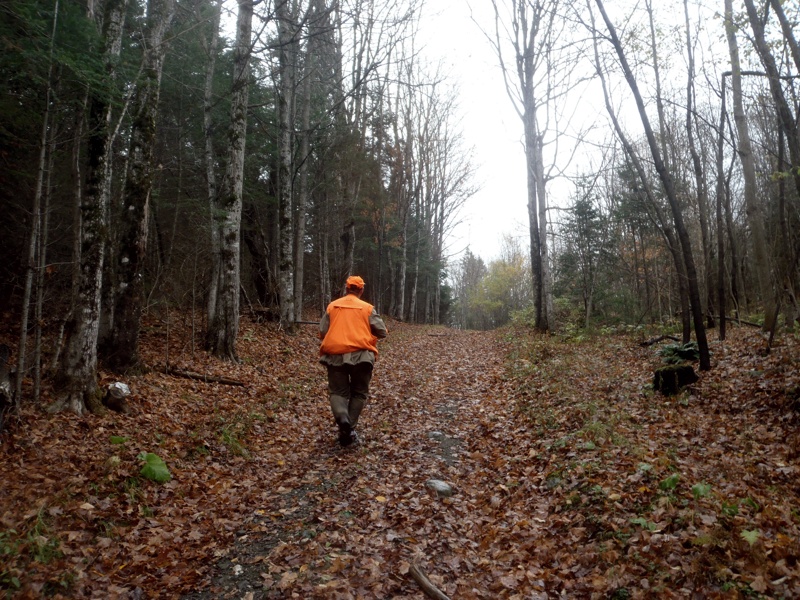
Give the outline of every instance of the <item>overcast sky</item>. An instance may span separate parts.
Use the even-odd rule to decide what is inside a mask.
[[[463,116],[462,129],[468,145],[474,146],[477,177],[482,189],[470,199],[462,211],[463,222],[451,235],[449,251],[458,254],[467,246],[487,262],[499,256],[504,234],[511,234],[527,246],[528,228],[524,150],[522,144],[523,126],[506,93],[496,54],[481,28],[493,33],[494,15],[491,0],[426,0],[421,36],[426,45],[426,52],[432,63],[441,60],[450,67],[450,75],[460,88],[460,111]],[[717,82],[720,70],[728,67],[724,34],[715,15],[721,10],[721,2],[710,0],[706,3],[690,3],[693,30],[700,26],[696,48],[697,68],[705,70],[697,76]],[[602,100],[602,92],[596,80],[570,96],[574,112],[565,111],[564,124],[576,138],[581,137],[595,144],[608,144],[612,136]],[[678,90],[676,97],[681,98],[686,76],[686,67],[683,52],[683,18],[682,3],[678,3],[679,12],[675,13],[675,3],[655,3],[657,21],[665,27],[664,33],[672,37],[675,53],[662,57],[662,85],[670,82]],[[619,117],[631,136],[640,135],[641,124],[625,80],[612,74],[609,83]],[[558,164],[572,174],[589,173],[600,166],[601,159],[590,143],[584,144],[570,161],[568,156],[574,148],[564,136],[559,144],[560,157]],[[548,203],[550,207],[569,206],[574,187],[565,177],[548,182]],[[631,2],[617,0],[608,4],[612,19],[620,12],[628,13]],[[714,105],[717,101],[710,86],[701,86],[697,93],[710,95],[697,101]],[[635,19],[623,19],[623,29],[637,26],[636,19],[643,20],[646,13],[640,10]]]
[[[465,0],[428,0],[426,10],[429,17],[422,20],[422,38],[426,44],[426,53],[432,61],[442,60],[460,89],[460,110],[463,116],[462,129],[468,145],[474,146],[478,182],[482,188],[467,203],[462,211],[462,222],[451,235],[449,247],[451,253],[461,252],[468,244],[473,253],[482,257],[486,262],[498,256],[504,233],[527,238],[527,216],[524,151],[522,144],[522,125],[506,93],[497,59],[479,27],[470,17],[470,8]],[[471,2],[477,21],[484,27],[490,27],[493,22],[491,3],[487,0]]]

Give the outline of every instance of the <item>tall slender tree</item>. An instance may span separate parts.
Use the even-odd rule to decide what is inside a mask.
[[[128,166],[123,193],[123,206],[118,253],[116,257],[114,289],[115,307],[110,346],[105,351],[110,368],[120,372],[139,368],[138,344],[144,292],[144,261],[146,256],[153,174],[153,159],[161,78],[166,50],[164,39],[174,15],[174,0],[148,0],[141,72],[136,84],[132,102],[132,122],[128,155]]]
[[[678,276],[678,286],[683,328],[683,342],[690,341],[691,323],[689,316],[689,299],[685,273],[685,267],[673,229],[662,209],[644,166],[635,148],[626,135],[612,106],[605,75],[601,64],[596,35],[594,41],[595,68],[602,87],[605,106],[611,120],[616,135],[622,145],[624,150],[638,177],[647,200],[648,208],[653,220],[659,227],[666,241],[667,247],[672,257]],[[591,31],[595,30],[594,18],[587,0],[591,22]]]
[[[703,258],[702,269],[704,276],[704,284],[707,324],[710,329],[715,325],[713,292],[714,292],[711,264],[712,258],[712,243],[709,223],[708,192],[704,165],[699,151],[695,133],[699,119],[696,110],[695,70],[694,43],[692,39],[688,0],[684,0],[684,10],[687,60],[686,115],[685,123],[688,143],[692,161],[701,233],[701,241]]]
[[[755,159],[751,142],[750,130],[744,108],[742,86],[742,71],[736,29],[733,12],[732,0],[725,0],[725,27],[731,63],[731,80],[734,120],[738,136],[738,152],[742,165],[742,173],[744,181],[744,192],[745,210],[752,240],[755,273],[761,300],[770,303],[773,297],[770,266],[762,203],[758,195],[757,187]],[[770,327],[776,311],[767,309],[767,313],[773,315],[767,317],[764,324],[765,328]]]
[[[547,234],[548,224],[547,175],[545,169],[545,139],[549,112],[552,108],[556,88],[554,68],[560,35],[563,31],[565,21],[558,18],[558,2],[551,0],[511,0],[507,2],[492,0],[495,16],[495,33],[491,40],[500,61],[507,92],[523,125],[527,176],[527,189],[531,262],[536,298],[536,327],[543,331],[552,331],[555,326],[552,292],[552,282]],[[511,69],[506,67],[504,47],[507,41],[512,44],[515,81],[512,83]],[[562,87],[570,78],[562,73],[558,76]],[[501,13],[501,4],[508,8],[506,13]]]
[[[216,297],[209,301],[213,303],[214,311],[208,324],[207,345],[210,352],[218,357],[234,361],[238,360],[236,343],[239,327],[239,316],[241,272],[241,258],[240,251],[243,179],[247,125],[247,118],[253,10],[253,0],[238,0],[238,13],[234,50],[230,121],[228,135],[228,153],[224,176],[215,202],[212,226],[217,228],[219,247],[213,258],[219,264],[214,269],[218,278],[215,287]]]
[[[293,213],[294,165],[294,112],[296,77],[298,65],[299,31],[298,23],[299,5],[298,0],[276,0],[276,17],[278,29],[278,114],[279,122],[278,145],[278,176],[279,226],[280,233],[279,246],[279,300],[281,326],[287,330],[294,330],[295,325],[294,266],[294,222]]]
[[[675,191],[673,180],[661,157],[661,153],[654,135],[637,82],[629,65],[622,44],[617,35],[616,29],[607,14],[602,0],[595,0],[604,22],[628,84],[633,94],[648,142],[653,160],[669,202],[681,247],[686,273],[695,332],[700,354],[700,370],[707,370],[711,368],[710,356],[703,317],[696,269],[692,250],[691,241]]]
[[[21,316],[19,349],[17,359],[17,373],[15,395],[17,399],[21,398],[22,383],[26,365],[26,351],[31,298],[34,276],[37,271],[41,271],[41,263],[37,269],[37,250],[39,254],[38,262],[42,263],[46,242],[42,238],[44,234],[42,225],[44,217],[42,201],[45,190],[46,175],[50,172],[46,166],[49,159],[48,148],[52,150],[51,100],[53,95],[54,45],[58,25],[59,1],[56,0],[54,4],[48,63],[48,70],[45,88],[41,135],[39,141],[39,156],[32,210],[31,230],[29,235],[26,271]],[[38,368],[39,363],[38,358],[36,362],[37,376],[36,397],[38,398]]]
[[[120,55],[127,0],[106,0],[103,6],[102,26],[103,53],[107,70],[108,90],[92,89],[89,111],[89,134],[85,183],[80,205],[81,227],[74,233],[80,236],[80,260],[76,266],[79,270],[73,292],[75,310],[68,325],[65,346],[57,376],[62,392],[50,409],[55,410],[67,409],[81,415],[85,410],[98,411],[101,407],[97,391],[97,346],[101,312],[100,304],[104,255],[108,228],[107,221],[110,171],[108,161],[113,132],[110,126],[113,104],[112,90],[116,72],[117,59]]]

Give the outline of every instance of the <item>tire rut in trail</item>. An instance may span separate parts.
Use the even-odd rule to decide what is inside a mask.
[[[471,471],[469,454],[464,451],[482,424],[482,400],[492,395],[504,353],[492,335],[399,325],[382,348],[371,387],[371,398],[359,421],[360,444],[350,449],[338,449],[331,421],[324,422],[318,443],[300,451],[293,464],[297,477],[271,494],[267,506],[255,507],[252,522],[238,534],[235,547],[217,563],[212,585],[206,590],[185,597],[194,600],[209,598],[282,598],[294,595],[303,598],[387,597],[393,595],[423,598],[418,586],[404,574],[409,562],[446,562],[453,571],[464,560],[456,540],[467,534],[458,525],[471,509],[459,485]],[[457,490],[453,498],[441,499],[425,486],[429,479],[442,479]]]

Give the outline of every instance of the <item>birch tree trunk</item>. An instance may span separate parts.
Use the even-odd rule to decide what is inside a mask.
[[[411,99],[406,97],[407,104],[404,109],[405,133],[402,150],[401,166],[397,175],[399,180],[397,186],[398,200],[397,204],[401,226],[399,237],[399,255],[397,267],[396,290],[393,316],[401,320],[405,319],[405,303],[407,280],[408,258],[408,227],[412,204],[416,203],[416,197],[419,193],[419,185],[415,175],[413,140],[414,134]],[[395,137],[399,139],[396,130]]]
[[[295,319],[302,320],[304,297],[304,271],[306,220],[306,212],[308,204],[308,197],[309,163],[311,159],[310,145],[311,127],[310,118],[312,94],[312,87],[311,83],[314,72],[314,50],[312,42],[315,36],[312,32],[307,47],[301,98],[302,108],[299,138],[299,147],[300,165],[298,171],[297,215],[294,255],[295,264],[294,277],[294,313]]]
[[[84,193],[81,198],[80,259],[80,272],[73,294],[74,312],[66,328],[67,332],[65,347],[56,377],[61,394],[51,407],[51,411],[68,410],[80,415],[86,410],[97,412],[101,407],[97,384],[97,345],[101,311],[100,303],[104,254],[108,233],[107,215],[109,186],[107,180],[110,173],[108,166],[110,142],[113,134],[110,128],[112,105],[107,97],[93,93],[90,101],[86,176]],[[117,59],[120,54],[127,0],[106,0],[103,22],[104,57],[108,78],[113,81]]]
[[[239,327],[240,261],[242,197],[247,117],[249,67],[253,10],[253,0],[239,0],[233,66],[233,77],[230,124],[228,138],[228,157],[223,182],[215,203],[213,216],[219,237],[219,251],[214,258],[218,263],[217,297],[214,303],[214,313],[208,325],[207,348],[214,356],[237,362],[236,342]]]
[[[325,229],[320,230],[320,236],[321,240],[319,242],[321,247],[320,256],[320,306],[323,311],[332,300],[331,279],[329,256],[329,237],[325,233]],[[329,221],[326,216],[325,222]]]
[[[129,162],[123,194],[119,248],[115,272],[117,277],[114,287],[115,317],[107,359],[110,367],[119,373],[140,369],[138,345],[144,291],[143,270],[147,247],[147,235],[150,218],[150,199],[152,188],[153,160],[161,76],[166,48],[164,38],[173,17],[175,0],[148,0],[148,6],[142,71],[136,86],[132,103],[132,124],[128,156]]]
[[[216,305],[218,293],[220,261],[216,258],[220,253],[220,232],[216,222],[215,210],[217,189],[215,165],[215,155],[213,145],[213,125],[212,112],[214,103],[213,92],[213,85],[218,47],[222,0],[217,0],[213,6],[213,13],[208,40],[203,39],[203,46],[207,55],[203,104],[204,154],[207,194],[211,218],[211,253],[213,257],[207,307],[207,322],[211,323],[216,313]]]
[[[400,235],[400,241],[401,245],[397,268],[397,276],[396,297],[393,316],[401,320],[405,318],[404,312],[405,308],[405,303],[407,272],[407,250],[408,212],[407,210],[402,222],[402,227]]]
[[[296,4],[295,0],[277,0],[275,10],[278,26],[279,89],[278,94],[279,130],[278,142],[279,164],[278,169],[279,205],[279,300],[281,325],[285,330],[293,331],[295,327],[294,300],[293,219],[293,141],[294,137],[293,110],[296,73],[296,47],[295,32]]]

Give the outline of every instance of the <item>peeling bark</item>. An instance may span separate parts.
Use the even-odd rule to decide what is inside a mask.
[[[109,155],[108,151],[113,133],[110,128],[112,105],[103,95],[93,93],[90,101],[86,180],[80,207],[81,220],[80,237],[80,272],[73,293],[74,311],[66,327],[67,337],[57,376],[57,386],[61,391],[51,410],[69,410],[80,415],[85,411],[100,412],[102,408],[97,382],[97,345],[101,311],[100,303],[105,246],[108,238],[107,215],[110,171],[107,167]],[[103,23],[104,55],[109,79],[114,80],[116,59],[120,53],[124,19],[128,0],[109,0],[105,6]]]
[[[234,56],[234,61],[230,124],[228,136],[229,151],[226,169],[221,188],[215,202],[214,226],[218,228],[219,248],[213,259],[218,262],[216,289],[217,294],[214,303],[214,312],[209,323],[206,340],[208,349],[214,356],[237,362],[236,342],[239,327],[240,249],[243,177],[245,150],[247,115],[249,68],[253,6],[253,0],[239,0],[239,8]]]
[[[121,232],[115,273],[116,277],[114,288],[115,316],[106,358],[110,367],[117,372],[124,372],[140,368],[138,352],[140,322],[144,297],[144,261],[146,256],[153,171],[153,160],[161,76],[166,48],[164,37],[174,15],[174,0],[149,0],[142,71],[132,101],[132,125],[129,149],[129,162],[123,194],[123,210],[121,216]]]

